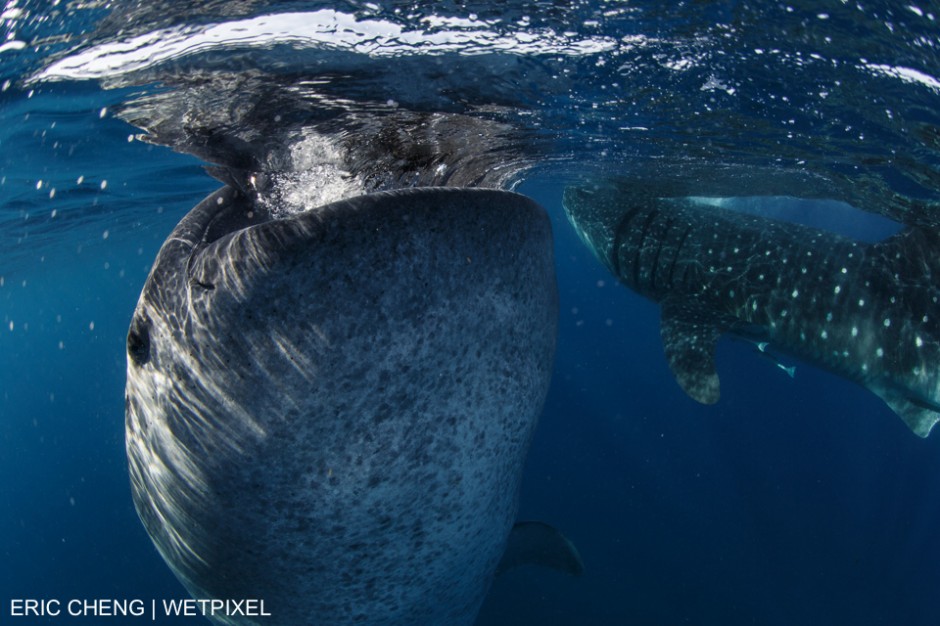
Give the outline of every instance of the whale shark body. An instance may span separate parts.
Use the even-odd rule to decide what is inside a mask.
[[[668,363],[680,386],[694,399],[705,404],[717,402],[721,391],[713,357],[719,337],[726,333],[767,344],[857,382],[881,397],[918,436],[926,437],[940,416],[940,253],[940,236],[923,228],[909,227],[878,243],[864,243],[807,226],[738,213],[689,198],[653,197],[610,184],[567,188],[563,199],[567,215],[584,243],[623,284],[661,304],[661,334]]]
[[[207,198],[183,219],[163,245],[138,302],[128,336],[126,443],[135,507],[160,553],[195,598],[264,600],[263,624],[471,625],[497,569],[535,562],[577,573],[581,566],[575,550],[557,531],[539,523],[514,524],[523,462],[548,388],[557,331],[557,305],[550,228],[546,213],[533,202],[512,192],[423,188],[365,195],[276,220],[244,193],[227,186]],[[250,616],[215,616],[217,623],[255,623]]]

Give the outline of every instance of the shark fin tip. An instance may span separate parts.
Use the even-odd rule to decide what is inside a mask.
[[[576,547],[560,531],[545,523],[534,521],[516,522],[509,536],[504,554],[497,567],[496,574],[499,575],[510,569],[525,565],[537,565],[579,577],[583,572],[584,566]]]

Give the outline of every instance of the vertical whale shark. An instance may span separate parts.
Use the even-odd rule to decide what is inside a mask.
[[[692,398],[705,404],[717,402],[720,392],[714,357],[717,340],[725,333],[763,342],[861,384],[882,398],[918,436],[926,437],[940,416],[940,309],[940,236],[921,227],[910,227],[879,243],[865,243],[806,226],[738,213],[685,198],[647,196],[613,185],[570,187],[564,193],[564,209],[582,240],[623,284],[661,304],[661,334],[668,363],[680,386]]]
[[[436,626],[472,624],[495,573],[516,565],[535,562],[578,574],[581,566],[576,550],[557,531],[541,523],[514,524],[523,463],[549,383],[557,329],[557,305],[550,226],[543,208],[521,196],[503,191],[425,188],[364,195],[276,220],[246,194],[226,186],[195,207],[172,232],[159,253],[136,308],[127,339],[126,442],[133,496],[140,517],[163,558],[190,592],[199,599],[262,599],[266,613],[257,623],[295,626],[299,624]],[[251,617],[214,615],[217,623],[250,624]]]

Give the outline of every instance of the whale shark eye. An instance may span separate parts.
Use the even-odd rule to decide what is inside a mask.
[[[150,358],[150,321],[144,316],[135,316],[128,333],[127,342],[128,355],[135,365],[139,367],[147,363]]]

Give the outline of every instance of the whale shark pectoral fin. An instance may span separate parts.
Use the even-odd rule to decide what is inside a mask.
[[[578,577],[583,572],[584,566],[576,547],[558,530],[547,524],[535,521],[527,521],[514,524],[507,541],[507,546],[495,572],[497,576],[511,569],[525,565],[536,565],[553,569]]]
[[[703,404],[714,404],[720,398],[720,384],[714,361],[717,342],[723,332],[714,316],[702,311],[693,304],[665,300],[662,305],[661,318],[661,335],[666,356],[670,367],[678,383],[691,398]]]
[[[921,437],[926,438],[935,424],[940,420],[940,407],[922,401],[895,391],[881,392],[874,390],[888,405],[905,423],[914,433]]]

